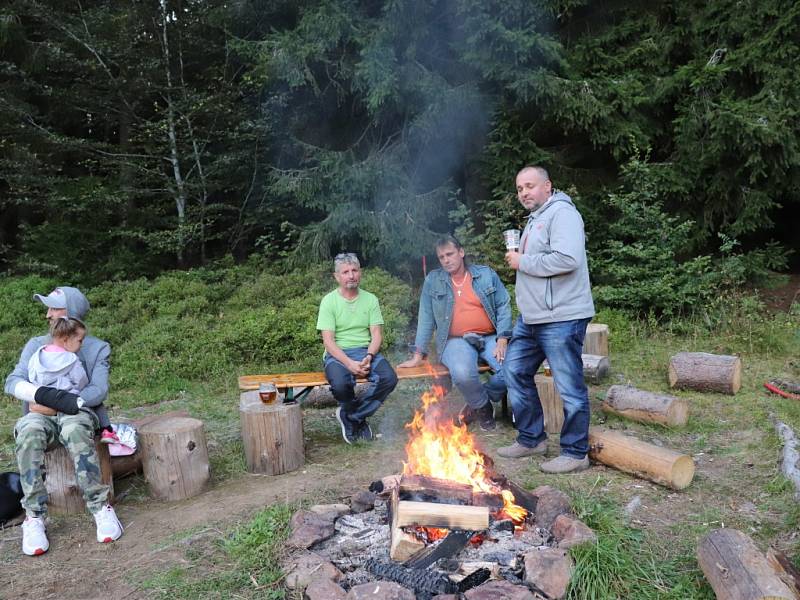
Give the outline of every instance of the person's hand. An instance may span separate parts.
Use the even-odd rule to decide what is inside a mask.
[[[501,363],[504,361],[507,349],[508,343],[508,338],[497,338],[495,348],[493,354],[496,360]]]
[[[360,362],[360,364],[363,370],[364,370],[368,373],[370,370],[373,357],[371,354],[367,354]]]
[[[416,367],[423,364],[424,360],[421,354],[415,353],[411,358],[397,365],[397,368],[411,368]]]
[[[518,270],[521,258],[521,254],[516,251],[508,251],[505,255],[505,259],[507,264],[514,270]]]
[[[33,402],[29,404],[29,408],[30,412],[41,414],[45,416],[55,416],[57,413],[57,411],[51,408]]]
[[[346,365],[349,371],[357,377],[366,377],[370,371],[368,369],[364,369],[361,362],[350,359]]]

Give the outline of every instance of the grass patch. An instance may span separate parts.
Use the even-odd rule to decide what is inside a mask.
[[[138,584],[154,598],[194,600],[198,599],[257,598],[267,600],[279,600],[286,597],[286,592],[281,585],[284,574],[280,565],[285,552],[285,542],[289,534],[289,519],[296,508],[286,504],[275,504],[261,511],[248,523],[237,528],[227,536],[211,543],[201,541],[187,546],[182,564],[149,576]],[[178,538],[190,538],[196,531],[182,533]]]

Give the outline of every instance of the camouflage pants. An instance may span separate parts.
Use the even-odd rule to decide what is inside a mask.
[[[29,413],[17,421],[14,432],[16,444],[16,455],[20,472],[21,484],[24,495],[22,505],[29,516],[41,515],[47,513],[47,502],[48,498],[42,475],[45,450],[59,442],[67,449],[73,460],[77,482],[82,491],[87,508],[93,513],[101,509],[106,503],[110,487],[102,483],[99,459],[95,447],[94,432],[98,424],[97,417],[91,412],[82,410],[77,415],[66,415],[60,412],[55,416],[46,416],[36,413]]]

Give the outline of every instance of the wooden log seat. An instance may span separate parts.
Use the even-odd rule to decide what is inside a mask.
[[[210,477],[207,445],[203,422],[189,417],[173,417],[152,422],[139,429],[139,441],[142,451],[143,472],[154,497],[166,500],[179,500],[191,497],[203,491]]]
[[[303,428],[301,406],[296,403],[279,403],[265,404],[261,402],[257,390],[241,393],[239,406],[243,443],[248,472],[277,475],[293,471],[303,466],[304,462]]]

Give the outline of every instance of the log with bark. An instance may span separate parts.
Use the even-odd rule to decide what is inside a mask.
[[[593,383],[598,383],[606,377],[610,369],[610,363],[607,356],[588,354],[582,354],[583,370],[584,379]]]
[[[240,394],[240,418],[245,456],[248,472],[277,475],[293,471],[301,467],[305,461],[304,448],[302,411],[299,403],[286,404],[282,403],[265,404],[261,402],[257,391],[247,391]]]
[[[471,485],[420,475],[403,475],[400,480],[399,487],[399,494],[400,500],[409,500],[413,501],[468,505],[473,503],[473,489]]]
[[[52,513],[80,514],[85,512],[85,504],[82,491],[77,481],[73,460],[66,448],[59,444],[46,452],[44,457],[45,485],[48,495],[48,507]],[[114,495],[113,476],[108,449],[107,445],[96,440],[95,445],[100,466],[102,483],[110,486],[108,502],[113,503]]]
[[[720,355],[698,352],[682,352],[671,357],[668,376],[670,387],[689,390],[718,392],[733,395],[737,393],[741,386],[741,362],[738,356]]]
[[[800,442],[792,429],[783,422],[771,417],[776,430],[783,443],[783,447],[781,469],[784,475],[791,481],[795,488],[795,498],[800,500]]]
[[[561,432],[564,419],[563,404],[562,400],[556,388],[553,377],[537,373],[534,377],[534,382],[542,407],[545,432],[550,433],[557,434]]]
[[[142,472],[141,451],[140,445],[133,454],[125,456],[111,456],[110,461],[114,479],[118,479]],[[149,415],[129,422],[137,431],[142,427],[150,423],[174,417],[189,417],[188,411],[182,410],[177,410],[153,415]],[[121,422],[128,422],[124,420]]]
[[[589,432],[590,458],[603,464],[674,489],[683,489],[691,483],[695,470],[694,462],[690,456],[666,449],[614,431],[591,427]]]
[[[715,593],[718,600],[794,600],[795,595],[781,579],[751,539],[743,533],[735,529],[725,528],[712,531],[700,542],[697,551],[698,562],[705,576]]]
[[[602,405],[604,411],[619,415],[635,421],[655,423],[671,426],[682,426],[686,424],[688,415],[688,404],[686,400],[674,396],[657,394],[625,385],[613,385],[609,389]]]

